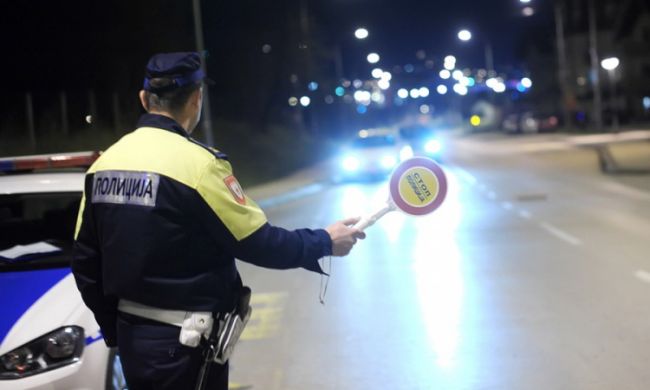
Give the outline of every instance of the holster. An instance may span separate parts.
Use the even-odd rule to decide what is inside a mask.
[[[250,305],[251,289],[244,285],[241,290],[237,304],[235,308],[232,312],[222,313],[215,314],[214,324],[204,348],[205,359],[198,376],[196,390],[204,390],[210,367],[212,363],[224,364],[228,361],[234,350],[235,346],[251,316],[252,310]]]

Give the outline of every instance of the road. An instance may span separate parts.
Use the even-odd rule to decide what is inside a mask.
[[[542,137],[506,138],[496,135],[449,141],[445,158],[450,191],[443,206],[430,216],[415,218],[393,212],[368,230],[368,238],[358,244],[348,258],[334,258],[324,305],[318,301],[322,278],[305,270],[271,271],[240,263],[242,277],[254,289],[254,316],[232,361],[231,387],[274,390],[335,389],[650,389],[650,175],[603,175],[598,169],[595,153],[589,149],[557,148]],[[339,218],[371,212],[387,197],[386,183],[354,183],[322,186],[298,197],[265,207],[271,223],[289,228],[324,226]],[[616,151],[627,164],[650,164],[650,143],[618,146]]]

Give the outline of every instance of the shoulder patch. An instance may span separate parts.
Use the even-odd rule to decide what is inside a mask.
[[[246,203],[245,195],[241,186],[233,175],[227,176],[229,177],[224,178],[224,182],[236,201],[241,205],[245,205]]]

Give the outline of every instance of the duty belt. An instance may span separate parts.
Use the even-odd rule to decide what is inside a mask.
[[[154,307],[123,299],[120,299],[118,306],[118,310],[125,313],[167,324],[173,325],[178,327],[182,327],[185,319],[194,314],[198,314],[211,317],[211,312],[191,312],[180,310],[172,310],[162,309]]]

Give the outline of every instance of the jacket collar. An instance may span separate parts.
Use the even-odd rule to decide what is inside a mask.
[[[189,135],[181,125],[173,119],[164,115],[145,113],[139,119],[137,124],[137,128],[144,127],[150,127],[167,130],[180,135],[186,138],[189,138]]]

